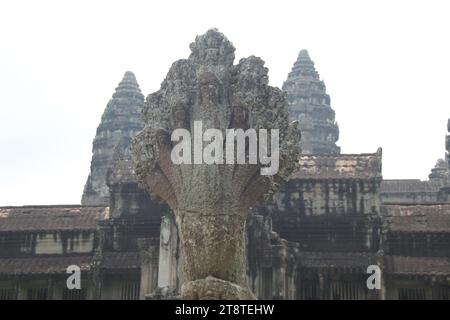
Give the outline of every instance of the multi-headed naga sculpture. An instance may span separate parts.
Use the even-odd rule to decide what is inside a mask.
[[[174,212],[179,232],[183,266],[181,297],[188,299],[247,299],[254,298],[247,285],[245,251],[245,225],[248,209],[257,202],[263,200],[272,195],[293,170],[297,162],[299,132],[297,126],[289,123],[285,97],[281,90],[268,85],[268,70],[261,59],[253,56],[242,59],[234,66],[234,46],[222,33],[212,29],[205,34],[197,37],[190,47],[192,51],[189,58],[176,61],[170,69],[159,90],[147,97],[143,113],[145,127],[135,138],[133,144],[133,155],[138,181],[148,191],[166,201]],[[279,169],[274,175],[261,175],[262,163],[237,163],[238,151],[234,156],[234,164],[229,162],[174,164],[172,152],[176,144],[171,137],[175,129],[185,129],[192,135],[191,147],[199,142],[195,141],[194,122],[202,124],[203,131],[210,128],[217,129],[225,133],[227,129],[258,130],[279,130],[279,148],[270,150],[271,155],[279,158]],[[248,139],[244,145],[247,161],[251,156],[252,150]],[[194,159],[198,150],[193,147],[188,156]],[[220,147],[225,155],[225,143],[220,142]]]

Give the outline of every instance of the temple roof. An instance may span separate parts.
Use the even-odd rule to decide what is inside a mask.
[[[408,192],[430,192],[434,193],[439,191],[442,186],[442,184],[438,182],[430,181],[422,181],[418,179],[401,179],[397,180],[383,180],[381,184],[381,193]]]
[[[361,268],[366,269],[368,265],[376,264],[376,258],[374,253],[362,252],[299,252],[298,254],[299,262],[301,267],[312,268]]]
[[[441,275],[446,276],[450,275],[450,258],[424,257],[413,257],[391,256],[386,256],[386,272],[390,274],[405,275]]]
[[[365,271],[369,265],[377,265],[377,260],[376,253],[360,252],[299,252],[298,255],[300,266],[307,268],[356,269],[362,269]],[[385,265],[385,272],[389,274],[402,275],[450,275],[450,258],[432,257],[410,257],[385,255],[379,258],[380,261],[384,261]]]
[[[80,267],[82,271],[90,271],[94,263],[94,255],[84,255],[58,256],[41,256],[14,258],[0,258],[0,275],[16,275],[25,274],[29,275],[36,274],[65,274],[68,266],[72,265],[76,265]],[[140,268],[140,258],[138,252],[104,252],[100,265],[102,269],[114,270],[121,269],[136,269]]]
[[[74,230],[82,231],[95,230],[98,221],[107,218],[109,214],[109,208],[104,206],[83,206],[75,205],[73,206],[33,206],[11,207],[0,207],[0,232],[19,232],[42,231],[51,231]]]
[[[3,275],[37,274],[65,274],[68,266],[72,265],[76,265],[80,267],[81,271],[90,271],[92,264],[92,255],[75,255],[77,256],[41,257],[13,258],[0,258],[0,274]]]
[[[329,155],[318,155],[314,154],[308,155],[301,155],[299,158],[299,169],[294,173],[292,175],[290,179],[360,179],[381,178],[381,148],[377,153],[371,154],[351,154]]]
[[[400,205],[390,204],[388,205],[382,205],[380,209],[381,214],[388,223],[390,230],[404,232],[450,232],[450,204],[444,204]]]

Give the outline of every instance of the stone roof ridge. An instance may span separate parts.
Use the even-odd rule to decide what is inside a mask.
[[[97,222],[109,216],[109,208],[104,206],[91,207],[89,206],[80,206],[64,207],[58,206],[56,207],[26,207],[0,208],[0,232],[33,232],[48,231],[81,230],[95,230],[97,226]]]
[[[450,233],[450,203],[445,204],[423,204],[419,205],[415,204],[401,205],[385,204],[381,206],[380,211],[388,225],[389,230],[393,231],[408,232],[439,232]]]
[[[0,206],[0,209],[7,209],[26,208],[85,208],[94,207],[92,208],[101,207],[108,207],[104,205],[91,205],[71,204],[57,204],[55,205],[21,205],[13,206],[15,205],[9,206]]]
[[[382,176],[381,168],[382,156],[381,147],[376,153],[360,154],[304,154],[299,156],[299,168],[291,177],[291,179],[295,178],[302,179],[360,179],[381,178]]]
[[[410,178],[412,179],[383,179],[384,182],[399,182],[403,181],[407,182],[411,181],[412,182],[426,182],[425,180]]]
[[[384,206],[409,206],[413,207],[422,206],[426,207],[431,206],[429,207],[436,206],[442,206],[442,205],[446,206],[446,205],[450,206],[450,203],[448,202],[404,202],[398,201],[400,202],[391,202],[384,204],[381,205]]]
[[[331,158],[335,158],[354,157],[363,157],[374,156],[378,156],[378,153],[376,152],[374,153],[356,153],[336,154],[325,154],[317,153],[305,154],[301,154],[300,157],[312,157]]]
[[[381,192],[433,192],[433,193],[437,192],[442,188],[443,184],[439,181],[435,181],[415,179],[398,179],[400,180],[392,179],[387,179],[382,181],[381,186]]]

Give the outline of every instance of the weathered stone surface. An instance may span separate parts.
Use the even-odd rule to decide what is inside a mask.
[[[153,218],[157,220],[158,224],[163,213],[168,211],[167,206],[152,200],[150,195],[144,190],[138,186],[131,157],[130,148],[130,143],[129,139],[125,138],[117,145],[111,161],[111,167],[107,170],[106,179],[106,183],[109,189],[110,200],[109,204],[110,208],[111,216],[115,218],[123,218],[131,216],[141,216],[149,218]]]
[[[415,204],[440,202],[440,192],[442,188],[442,183],[435,181],[422,181],[418,179],[400,179],[398,180],[383,180],[381,184],[380,196],[381,196],[382,203],[386,204],[391,203],[406,203]]]
[[[345,177],[347,179],[364,179],[377,178],[381,179],[382,150],[380,147],[375,154],[354,154],[332,155],[303,155],[299,157],[299,168],[291,175],[290,179],[305,179],[309,178],[320,179],[340,179]]]
[[[429,176],[429,180],[435,182],[442,184],[442,186],[447,185],[449,181],[449,169],[447,161],[443,160],[444,159],[439,159],[433,169],[431,169],[431,172]]]
[[[450,171],[450,134],[446,136],[446,148],[447,152],[446,157],[447,158],[449,171]],[[449,133],[450,133],[450,120],[449,118],[447,125],[447,129]]]
[[[247,289],[228,281],[209,276],[204,279],[190,281],[183,286],[181,294],[184,299],[195,300],[201,299],[204,300],[251,300],[255,298],[253,294]]]
[[[295,63],[286,81],[283,85],[283,90],[287,92],[289,107],[289,111],[291,119],[299,121],[299,126],[302,132],[301,147],[302,153],[307,154],[336,154],[340,153],[340,147],[336,146],[336,143],[339,138],[339,129],[335,119],[335,112],[330,106],[330,97],[326,92],[326,88],[314,66],[314,62],[311,60],[307,50],[301,50]]]
[[[191,45],[191,54],[188,59],[176,61],[170,69],[159,90],[147,97],[144,109],[145,128],[134,138],[133,153],[138,180],[144,188],[165,200],[175,213],[180,237],[180,245],[183,258],[183,276],[182,297],[202,299],[219,296],[238,299],[252,296],[247,287],[245,264],[245,223],[248,210],[251,205],[272,195],[283,181],[287,179],[297,163],[299,132],[295,124],[289,124],[287,107],[282,90],[268,86],[268,70],[261,59],[253,56],[242,59],[234,66],[234,47],[223,34],[214,29],[198,37]],[[223,132],[229,128],[280,129],[280,168],[277,174],[272,176],[260,176],[261,165],[223,164],[173,164],[170,153],[173,146],[170,137],[174,129],[184,128],[193,133],[193,123],[201,119],[204,129],[216,128]]]
[[[380,148],[376,153],[369,154],[333,155],[303,155],[299,157],[300,168],[294,172],[287,183],[282,186],[275,202],[265,206],[265,211],[269,212],[273,220],[273,228],[286,240],[299,243],[304,250],[351,250],[356,251],[377,250],[377,236],[375,230],[379,229],[379,210],[380,204],[379,193],[382,177],[381,172],[382,153]]]
[[[429,204],[413,205],[415,206],[398,204],[396,205],[383,205],[381,208],[381,212],[385,220],[389,225],[391,231],[410,232],[433,232],[437,233],[442,232],[450,233],[450,204]],[[444,250],[448,252],[448,247]]]
[[[122,149],[129,147],[132,138],[137,132],[143,128],[143,122],[141,119],[141,112],[144,101],[144,97],[140,90],[133,72],[127,71],[108,104],[102,116],[101,122],[97,129],[96,135],[93,144],[93,154],[91,162],[91,169],[84,190],[81,202],[84,205],[109,205],[109,191],[106,181],[107,170],[111,168],[113,155],[119,143]]]

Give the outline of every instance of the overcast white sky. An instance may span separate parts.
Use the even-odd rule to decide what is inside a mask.
[[[340,144],[343,153],[360,153],[375,152],[378,147],[383,147],[383,174],[385,178],[426,178],[437,159],[445,156],[446,121],[450,116],[449,84],[450,66],[450,1],[279,1],[129,1],[15,1],[1,0],[0,5],[0,205],[51,204],[66,204],[79,203],[91,160],[92,141],[103,110],[126,69],[134,72],[145,95],[157,90],[173,61],[188,57],[190,44],[196,36],[215,26],[232,41],[236,48],[236,59],[254,54],[267,62],[271,85],[281,86],[301,49],[307,48],[327,86],[340,128]]]

